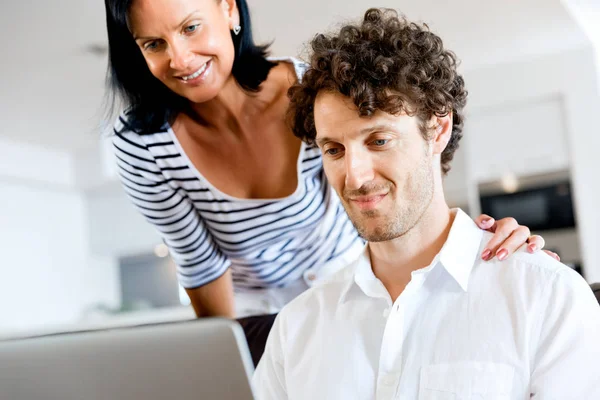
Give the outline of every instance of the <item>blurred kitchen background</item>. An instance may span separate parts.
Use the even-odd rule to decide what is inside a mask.
[[[0,34],[2,60],[0,68],[0,335],[25,334],[97,325],[188,318],[194,316],[186,296],[177,283],[174,267],[159,237],[130,204],[117,181],[108,142],[101,137],[110,131],[103,119],[104,83],[107,63],[104,7],[102,0],[23,0],[0,3]],[[394,0],[367,2],[360,0],[248,0],[253,14],[254,29],[259,42],[273,41],[272,55],[303,55],[306,40],[342,20],[359,18],[369,6],[386,6],[401,10],[408,18],[426,22],[459,57],[470,95],[464,139],[445,183],[448,201],[475,216],[483,211],[496,217],[513,216],[545,237],[547,248],[558,252],[566,263],[580,271],[589,282],[600,282],[600,169],[598,165],[600,97],[600,0],[456,0],[451,2]]]

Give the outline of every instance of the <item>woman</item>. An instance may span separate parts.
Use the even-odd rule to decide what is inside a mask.
[[[301,142],[294,136],[285,121],[288,88],[302,76],[303,65],[292,59],[266,59],[267,47],[256,46],[253,41],[247,3],[240,0],[105,0],[110,51],[110,85],[125,102],[128,111],[120,116],[115,127],[114,145],[122,183],[129,197],[150,223],[158,229],[178,266],[179,280],[186,289],[197,316],[242,316],[272,314],[309,286],[325,279],[360,253],[363,245],[336,196],[324,177],[319,149]],[[495,222],[485,215],[478,218],[479,227],[495,230],[496,234],[481,257],[506,257],[528,240],[529,230],[510,219]],[[535,251],[543,246],[543,238],[531,237],[529,249]],[[265,336],[273,317],[266,317],[266,328],[257,336]],[[256,361],[262,351],[260,342],[254,355]],[[247,334],[253,329],[246,322]]]

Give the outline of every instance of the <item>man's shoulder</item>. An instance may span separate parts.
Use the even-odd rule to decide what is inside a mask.
[[[572,268],[558,261],[541,250],[534,253],[528,253],[526,245],[523,245],[513,254],[506,259],[501,261],[495,258],[489,262],[481,262],[478,269],[480,273],[482,272],[486,275],[488,270],[501,280],[504,278],[508,281],[512,282],[512,286],[522,284],[527,286],[550,285],[560,285],[566,288],[580,289],[582,287],[589,289],[589,286],[582,276]],[[497,268],[488,269],[491,263]],[[484,244],[488,238],[484,238],[483,240]]]
[[[486,264],[498,264],[498,266],[505,268],[510,268],[514,267],[515,271],[523,272],[525,271],[529,272],[530,271],[534,274],[546,275],[550,276],[559,273],[564,270],[573,270],[542,251],[537,251],[534,253],[529,253],[527,249],[527,244],[523,244],[520,248],[504,260],[501,261],[496,258],[494,258]],[[493,234],[485,231],[481,243],[487,243],[492,238]]]
[[[330,313],[335,312],[341,298],[345,292],[354,280],[355,267],[353,264],[344,268],[333,275],[324,282],[309,289],[302,293],[285,306],[280,312],[280,316],[284,321],[289,315],[295,322],[304,318],[314,318],[325,313]]]

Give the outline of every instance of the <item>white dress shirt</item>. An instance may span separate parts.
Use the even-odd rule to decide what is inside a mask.
[[[412,399],[430,400],[437,399],[600,399],[600,308],[589,286],[579,274],[542,252],[531,254],[521,250],[504,261],[482,262],[480,255],[492,234],[481,231],[467,215],[458,209],[447,241],[430,266],[412,273],[411,281],[395,302],[372,272],[368,250],[353,264],[326,283],[308,290],[285,307],[276,319],[253,382],[259,400]]]

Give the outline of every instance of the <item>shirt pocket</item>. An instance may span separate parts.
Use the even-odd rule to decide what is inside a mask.
[[[438,364],[426,366],[421,369],[419,393],[419,400],[510,400],[513,383],[514,369],[506,364],[479,362],[461,362],[457,363]]]

